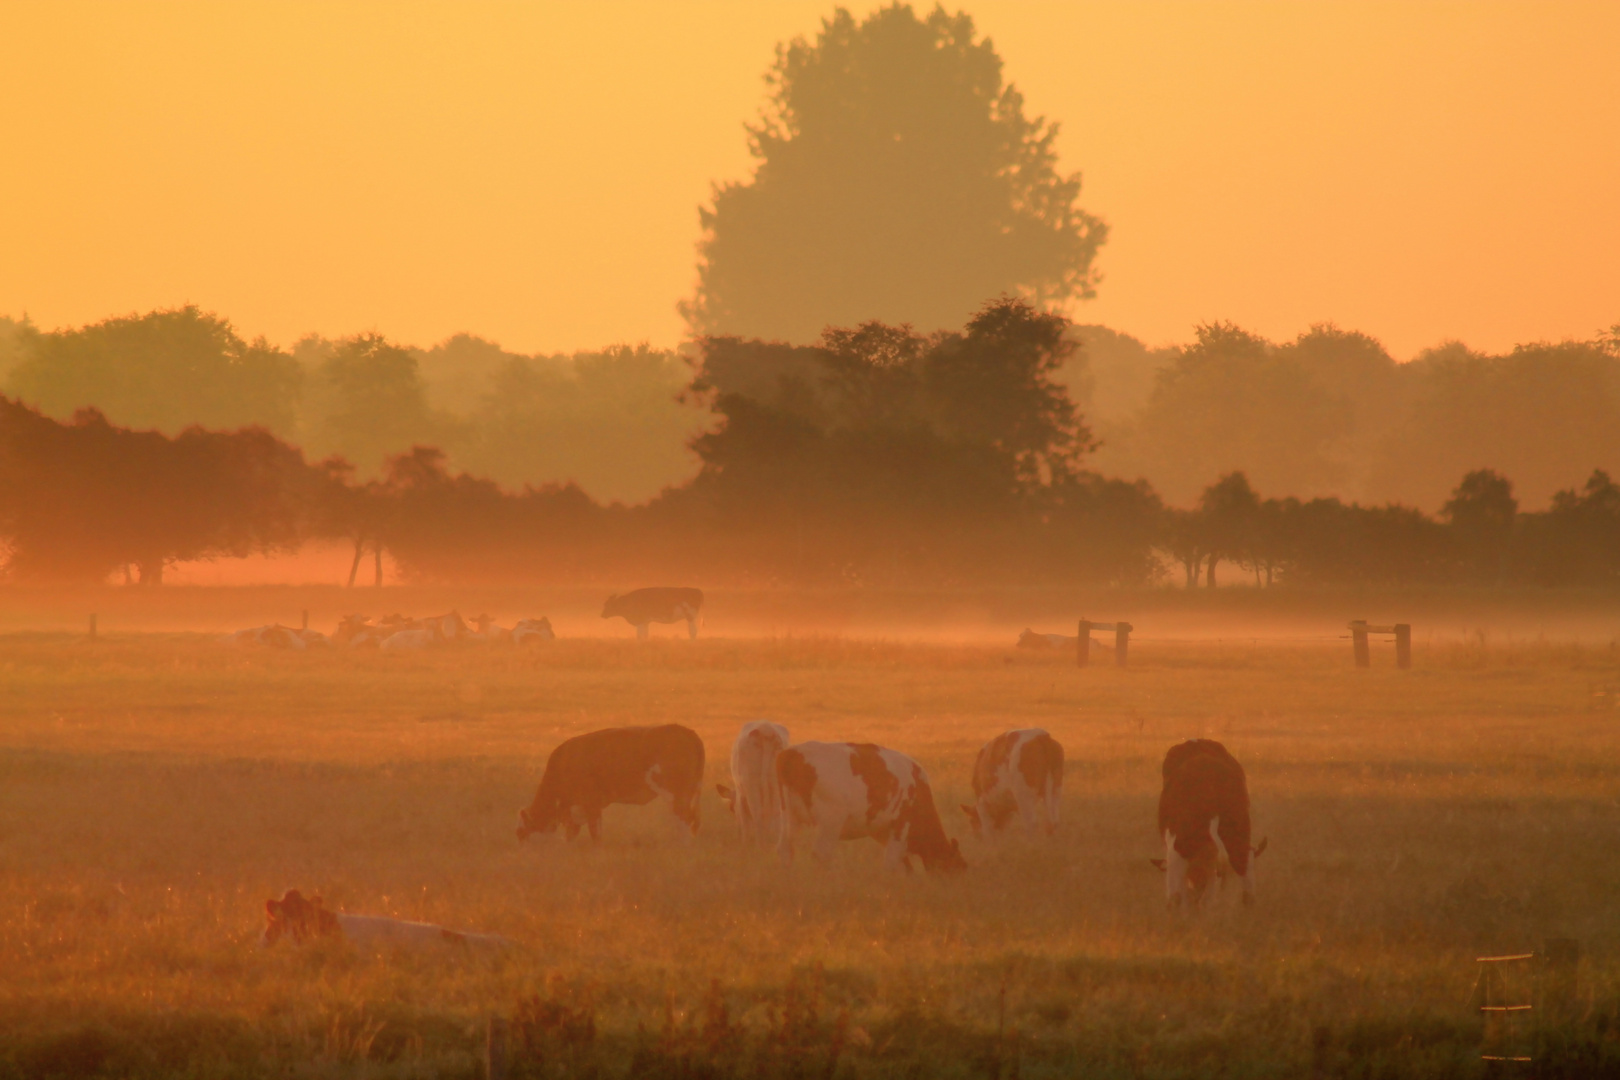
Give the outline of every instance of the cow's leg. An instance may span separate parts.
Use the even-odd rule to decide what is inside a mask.
[[[1044,814],[1044,808],[1039,806],[1036,794],[1021,777],[1011,785],[1015,803],[1026,833],[1035,834],[1039,820]]]
[[[680,611],[688,625],[690,639],[696,639],[698,635],[697,612],[689,606],[683,605]]]
[[[832,859],[835,854],[842,835],[842,821],[834,814],[828,813],[818,825],[817,836],[812,851],[817,859],[825,861]]]
[[[884,866],[891,870],[902,870],[909,874],[911,870],[909,859],[908,842],[909,830],[899,827],[892,828],[885,843],[884,854]]]
[[[636,624],[637,640],[647,640],[649,635],[649,623],[643,622]]]
[[[784,812],[781,820],[777,843],[777,853],[781,862],[789,865],[793,861],[794,847],[793,843],[794,823],[791,813]]]
[[[760,830],[752,798],[739,784],[735,805],[740,837],[744,846],[751,846],[759,836]]]
[[[1176,851],[1174,834],[1167,831],[1164,835],[1166,853],[1165,857],[1166,871],[1165,877],[1167,906],[1173,911],[1180,909],[1184,904],[1189,863]]]
[[[1056,777],[1048,777],[1046,784],[1046,789],[1044,795],[1044,805],[1046,824],[1046,830],[1049,836],[1055,832],[1059,822],[1059,811],[1061,791],[1061,780]]]

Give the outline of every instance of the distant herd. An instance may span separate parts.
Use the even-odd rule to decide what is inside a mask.
[[[826,860],[842,840],[870,838],[883,845],[885,866],[908,871],[914,858],[929,872],[958,873],[968,868],[958,843],[945,834],[928,774],[916,760],[896,750],[870,743],[808,741],[795,744],[782,724],[761,720],[744,724],[733,742],[730,759],[731,785],[716,784],[746,846],[774,845],[784,863],[793,860],[796,832],[813,830],[812,854]],[[583,831],[597,841],[606,806],[667,801],[679,836],[688,841],[698,833],[706,751],[697,733],[681,724],[601,729],[567,739],[552,751],[532,802],[519,812],[517,839],[561,830],[571,842]],[[1163,761],[1157,825],[1165,856],[1152,862],[1165,872],[1166,900],[1171,909],[1198,909],[1213,882],[1236,878],[1245,906],[1255,901],[1255,861],[1267,846],[1251,844],[1250,802],[1244,769],[1219,741],[1192,738],[1170,747]],[[1064,749],[1045,729],[1030,728],[1006,731],[987,742],[977,754],[970,779],[974,802],[960,806],[974,833],[993,838],[1017,820],[1031,836],[1050,837],[1058,827],[1064,765]],[[267,904],[264,943],[328,935],[370,942],[506,945],[505,939],[390,918],[331,912],[316,898],[292,890]],[[482,615],[469,624],[456,612],[426,620],[345,618],[330,638],[314,635],[321,643],[385,649],[416,648],[457,640],[509,641],[517,645],[554,638],[548,619],[527,619],[506,630]],[[624,617],[645,639],[649,622],[685,622],[696,637],[704,597],[697,589],[644,589],[608,598],[601,617]],[[273,625],[240,632],[229,640],[302,648],[315,643],[308,632]]]

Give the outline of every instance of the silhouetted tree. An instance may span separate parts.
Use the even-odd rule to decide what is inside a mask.
[[[1243,563],[1249,561],[1253,551],[1260,522],[1260,500],[1243,472],[1234,472],[1223,477],[1205,490],[1201,497],[1199,509],[1207,560],[1207,586],[1216,587],[1216,566],[1223,559]]]
[[[811,341],[825,325],[854,325],[873,320],[935,328],[959,325],[985,297],[1013,291],[1043,304],[1094,295],[1093,256],[1106,237],[1106,225],[1077,207],[1080,175],[1059,173],[1055,148],[1057,124],[1024,117],[1022,96],[1002,79],[1002,64],[990,41],[977,39],[971,18],[936,8],[924,19],[905,4],[893,4],[859,22],[844,8],[825,21],[814,43],[799,38],[778,49],[765,116],[747,129],[756,167],[751,181],[716,186],[711,207],[703,209],[698,289],[681,310],[694,333]]]
[[[1518,505],[1511,482],[1493,470],[1481,469],[1466,474],[1442,510],[1442,517],[1448,521],[1455,537],[1460,558],[1473,579],[1485,581],[1499,581],[1505,573],[1505,560],[1513,534]]]
[[[416,359],[409,351],[372,332],[340,341],[322,351],[316,378],[311,382],[314,414],[307,426],[306,447],[321,455],[337,455],[354,464],[361,477],[373,477],[380,471],[384,458],[419,444],[439,443],[454,434],[448,419],[433,412],[428,406]]]
[[[261,338],[248,345],[227,321],[191,305],[177,309],[108,319],[82,328],[38,335],[22,362],[10,373],[9,393],[61,419],[84,407],[95,407],[118,424],[134,428],[156,428],[172,434],[195,424],[218,430],[258,425],[286,435],[292,432],[300,394],[301,372],[293,359]]]
[[[295,548],[302,538],[316,480],[298,452],[257,427],[223,434],[191,427],[174,438],[116,427],[94,410],[82,410],[66,425],[8,399],[0,399],[0,528],[9,540],[8,572],[25,577],[99,580],[120,567],[136,565],[142,584],[161,584],[166,565],[179,561]]]
[[[1525,569],[1538,584],[1565,586],[1588,584],[1612,584],[1620,579],[1620,488],[1605,471],[1595,469],[1582,488],[1557,491],[1547,513],[1518,516],[1527,534],[1523,542]]]
[[[1127,431],[1121,431],[1109,464],[1147,476],[1171,501],[1186,502],[1217,476],[1242,470],[1267,489],[1304,494],[1331,488],[1346,478],[1339,445],[1351,430],[1349,407],[1315,378],[1297,352],[1280,352],[1260,337],[1226,322],[1198,326],[1196,343],[1182,349],[1172,364],[1160,370],[1149,402]]]

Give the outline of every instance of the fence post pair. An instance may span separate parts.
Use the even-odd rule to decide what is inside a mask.
[[[1129,635],[1133,629],[1131,624],[1123,622],[1112,624],[1093,624],[1090,620],[1083,619],[1078,622],[1077,645],[1077,666],[1082,667],[1088,666],[1090,656],[1091,632],[1094,627],[1104,630],[1113,628],[1115,635],[1115,653],[1117,666],[1127,667],[1129,642]]]

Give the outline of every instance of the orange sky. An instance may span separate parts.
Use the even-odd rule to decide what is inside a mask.
[[[742,122],[756,114],[776,42],[814,30],[830,4],[798,2],[388,3],[7,3],[0,68],[0,311],[53,327],[193,301],[285,345],[309,330],[337,336],[369,328],[423,346],[466,329],[520,351],[569,350],[637,340],[673,345],[683,333],[674,304],[691,290],[698,207],[712,181],[747,174]],[[1031,113],[1061,119],[1063,165],[1085,172],[1084,206],[1111,223],[1098,299],[1071,312],[1157,342],[1185,340],[1196,322],[1225,317],[1280,338],[1322,319],[1374,333],[1400,358],[1449,336],[1492,350],[1535,339],[1590,336],[1620,315],[1620,3],[1014,3],[980,0],[962,5],[994,40]]]

